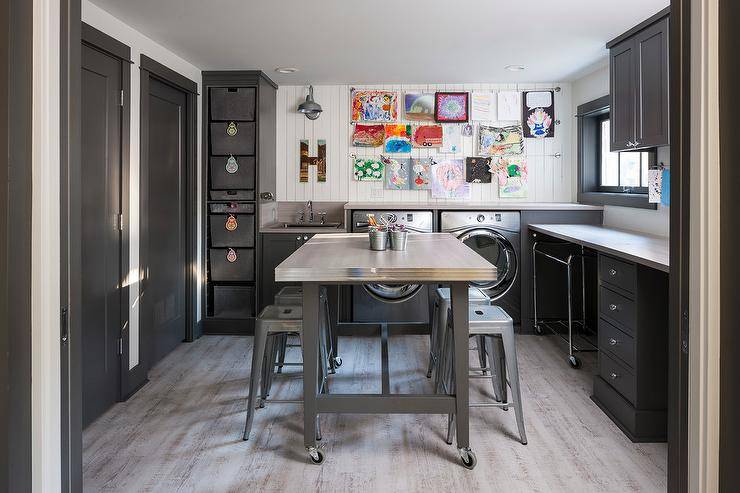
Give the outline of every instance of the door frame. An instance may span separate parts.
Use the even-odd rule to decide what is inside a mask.
[[[5,35],[5,41],[0,48],[0,85],[4,100],[0,109],[0,202],[5,212],[0,220],[0,349],[4,356],[0,360],[0,491],[32,491],[31,372],[31,261],[32,149],[33,3],[26,0],[0,0],[0,24]],[[12,278],[13,286],[8,285]]]
[[[669,341],[668,358],[669,366],[668,389],[668,451],[667,490],[674,492],[687,492],[689,483],[689,438],[688,425],[689,403],[689,279],[690,211],[691,65],[691,0],[671,0],[669,51],[670,144],[671,178],[669,277]]]
[[[149,166],[148,157],[149,111],[148,99],[150,80],[154,79],[186,93],[186,161],[184,205],[186,236],[185,258],[186,262],[185,285],[185,342],[191,342],[195,339],[197,319],[198,262],[197,249],[198,233],[197,226],[198,197],[197,188],[198,179],[197,156],[197,108],[198,84],[142,53],[140,60],[140,174],[139,184],[141,190],[143,182],[147,179]],[[152,365],[145,347],[149,335],[144,333],[140,311],[139,318],[141,364],[130,372],[129,388],[137,388],[141,383],[146,381],[146,374]],[[140,221],[139,240],[139,252],[145,252],[147,241],[146,232],[140,227],[144,221]],[[143,195],[139,194],[140,217],[144,217],[148,213],[144,206]],[[138,282],[138,297],[141,298],[141,282]],[[143,273],[146,266],[140,263],[139,272]],[[140,259],[147,256],[140,253]]]

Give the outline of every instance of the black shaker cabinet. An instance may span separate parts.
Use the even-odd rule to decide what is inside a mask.
[[[262,270],[260,286],[259,310],[274,302],[274,297],[283,286],[294,284],[298,285],[301,283],[275,283],[275,268],[286,259],[313,236],[313,234],[301,233],[269,233],[261,235],[262,245]]]
[[[610,51],[610,118],[611,136],[610,147],[611,151],[627,151],[669,145],[669,110],[668,106],[669,78],[669,9],[665,9],[621,36],[608,43],[607,47]]]

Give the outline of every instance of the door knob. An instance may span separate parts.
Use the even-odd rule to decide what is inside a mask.
[[[615,346],[616,345],[618,341],[616,339],[612,338],[609,339],[609,343],[611,346]]]
[[[611,276],[615,276],[617,273],[617,272],[614,268],[610,269],[609,273]]]
[[[618,307],[617,306],[616,304],[611,304],[610,303],[609,308],[612,311],[616,311]]]
[[[613,380],[617,379],[619,375],[613,372],[610,374],[610,378]]]

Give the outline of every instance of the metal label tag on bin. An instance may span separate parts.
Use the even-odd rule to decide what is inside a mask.
[[[228,231],[234,231],[237,229],[238,225],[236,217],[232,214],[230,214],[227,219],[225,225],[225,229]]]
[[[238,163],[236,159],[233,155],[230,155],[226,162],[225,169],[229,174],[234,174],[238,171],[239,167]]]
[[[236,262],[237,258],[237,254],[235,250],[233,248],[229,248],[227,252],[227,254],[226,258],[229,263],[232,263]]]
[[[232,121],[227,126],[226,132],[229,137],[233,137],[237,135],[238,131],[236,123]]]

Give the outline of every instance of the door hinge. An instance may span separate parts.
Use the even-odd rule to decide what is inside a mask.
[[[118,338],[118,355],[121,355],[122,357],[123,351],[123,338]]]
[[[122,108],[124,105],[124,90],[121,90],[120,93],[120,99],[119,104]]]
[[[68,319],[68,315],[69,311],[67,306],[61,308],[60,325],[60,336],[61,344],[66,345],[69,340]]]
[[[118,229],[119,231],[123,231],[123,217],[122,213],[119,213],[118,216]]]

